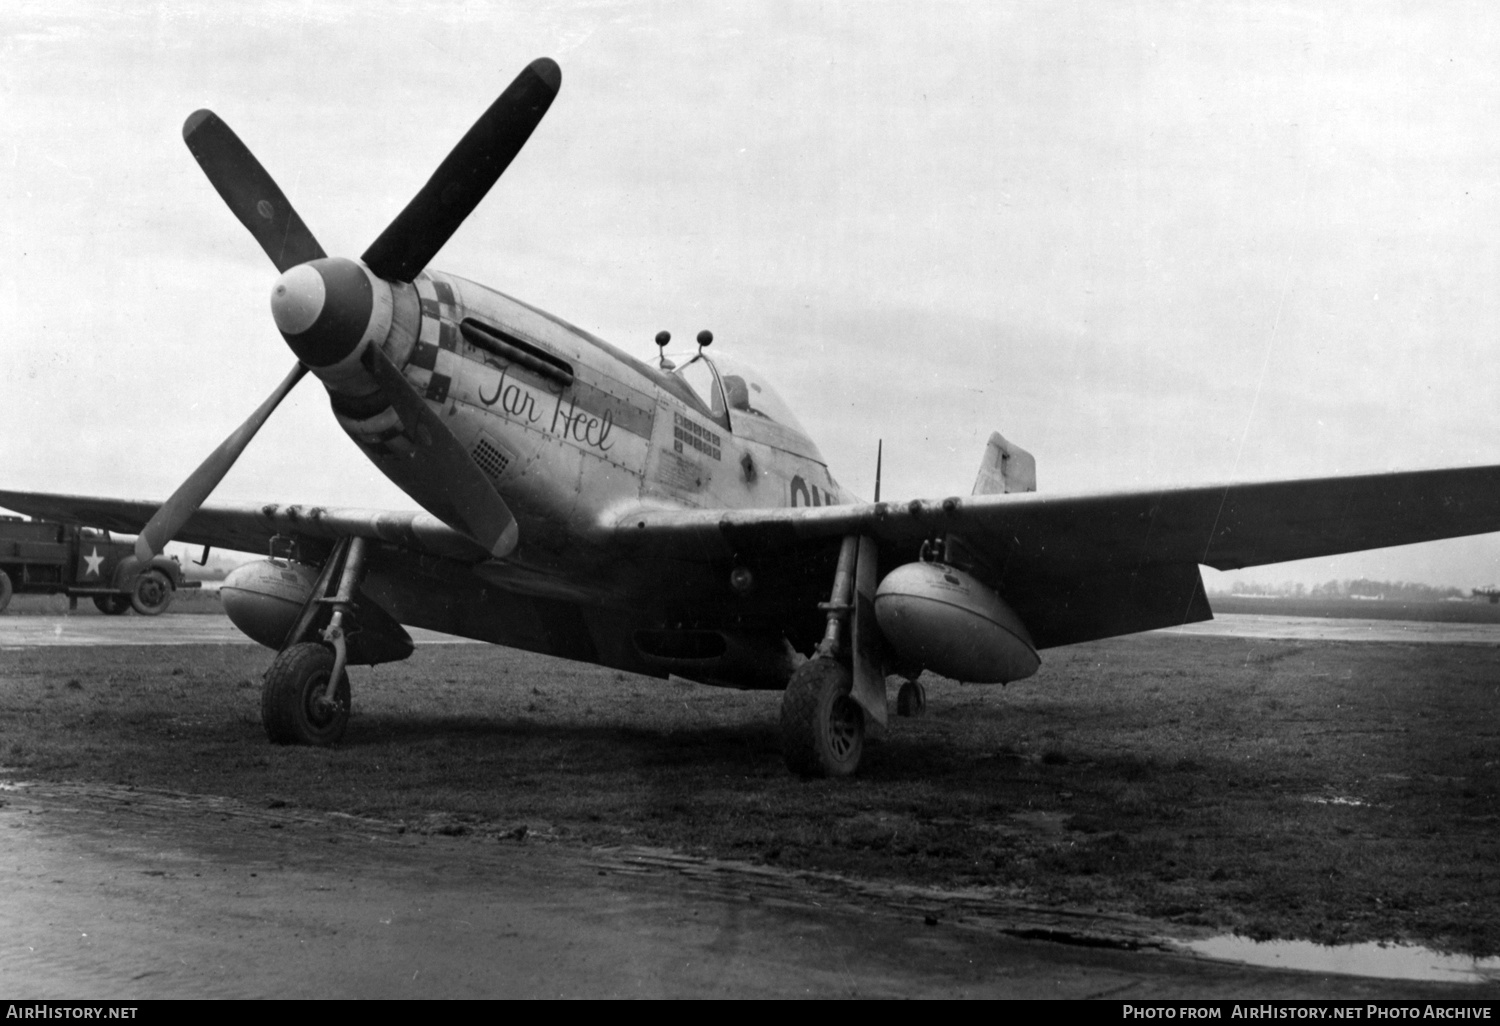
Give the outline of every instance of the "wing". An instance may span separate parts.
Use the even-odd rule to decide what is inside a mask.
[[[417,553],[475,562],[488,556],[484,549],[427,513],[274,504],[201,506],[175,536],[176,541],[248,552],[266,552],[273,536],[331,542],[342,537],[362,537],[390,543]],[[43,519],[83,524],[124,533],[138,533],[160,506],[158,502],[20,492],[0,491],[0,507]]]
[[[743,559],[747,553],[790,555],[851,532],[877,539],[882,571],[916,558],[923,539],[947,538],[995,584],[1044,648],[1211,617],[1196,565],[1226,569],[1500,531],[1500,466],[1483,467],[1094,494],[1018,493],[843,506],[719,512],[641,509],[619,519],[614,531],[631,546],[673,558]]]

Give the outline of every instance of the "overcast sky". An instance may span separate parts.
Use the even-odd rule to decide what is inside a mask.
[[[551,55],[563,68],[562,92],[525,151],[433,264],[530,300],[646,358],[660,328],[686,340],[702,328],[778,382],[846,486],[870,494],[876,438],[884,438],[886,498],[968,493],[992,429],[1034,452],[1042,490],[1122,488],[1500,462],[1494,337],[1500,328],[1500,7],[1490,4],[914,3],[191,3],[10,2],[0,9],[0,477],[4,488],[163,498],[276,384],[293,363],[268,314],[274,269],[210,187],[179,138],[182,121],[199,106],[216,110],[260,157],[328,252],[357,256],[402,207],[474,119],[532,58]],[[255,441],[215,497],[410,508],[337,429],[321,389],[309,378]],[[1500,543],[1484,538],[1208,577],[1213,583],[1362,576],[1478,586],[1500,578]]]

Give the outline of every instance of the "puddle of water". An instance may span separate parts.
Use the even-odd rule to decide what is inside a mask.
[[[1176,943],[1197,954],[1259,966],[1394,979],[1471,983],[1500,982],[1500,958],[1482,958],[1445,954],[1418,946],[1372,942],[1331,946],[1305,941],[1276,941],[1258,942],[1238,935],[1226,935],[1198,941]]]

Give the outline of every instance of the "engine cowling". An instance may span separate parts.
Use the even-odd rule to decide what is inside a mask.
[[[311,595],[318,577],[318,568],[291,561],[260,560],[239,566],[224,579],[220,594],[225,612],[239,630],[258,643],[279,650]]]
[[[967,573],[945,564],[921,562],[896,567],[879,584],[874,602],[875,615],[883,636],[904,662],[915,664],[947,677],[969,683],[1004,683],[1034,675],[1041,661],[1025,625],[996,593]]]

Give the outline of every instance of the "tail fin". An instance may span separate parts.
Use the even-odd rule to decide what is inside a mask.
[[[972,494],[976,495],[995,494],[1036,490],[1035,458],[1030,453],[1009,442],[997,432],[991,434]]]

